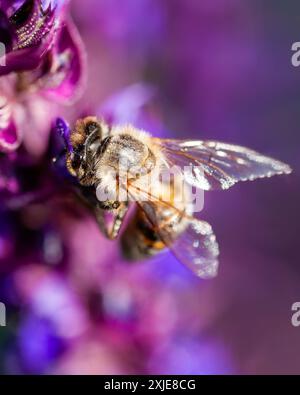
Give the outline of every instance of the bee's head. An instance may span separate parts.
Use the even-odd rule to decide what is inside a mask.
[[[94,160],[101,141],[107,132],[107,125],[100,121],[95,117],[90,116],[83,119],[79,119],[71,133],[70,140],[71,149],[67,155],[67,167],[70,173],[77,178],[82,185],[90,185],[93,183],[94,169]]]

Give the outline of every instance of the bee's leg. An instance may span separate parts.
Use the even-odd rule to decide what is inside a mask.
[[[114,219],[113,224],[109,233],[109,238],[111,239],[115,239],[118,235],[124,219],[126,214],[127,214],[128,208],[128,203],[123,202],[120,206],[116,211],[116,215]]]
[[[118,208],[113,210],[109,212],[105,210],[98,205],[96,206],[95,211],[96,218],[99,226],[101,230],[107,238],[111,239],[115,239],[118,235],[123,222],[125,216],[128,210],[128,202],[122,202]]]

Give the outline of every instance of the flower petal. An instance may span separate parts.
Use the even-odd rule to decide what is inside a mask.
[[[19,183],[16,177],[15,170],[15,157],[14,153],[0,156],[0,200],[2,207],[5,200],[18,193],[20,188]]]
[[[143,83],[135,83],[135,84],[128,86],[122,90],[111,96],[98,108],[97,113],[99,116],[104,117],[107,122],[111,124],[115,123],[120,124],[130,123],[135,124],[139,124],[140,118],[144,116],[143,109],[146,105],[150,103],[156,93],[155,87],[149,84]]]
[[[20,137],[19,132],[13,119],[11,106],[8,101],[6,97],[0,95],[0,151],[5,152],[9,152],[13,151],[17,149],[20,143]]]
[[[43,58],[51,46],[52,44],[52,40],[48,41],[44,41],[42,45],[37,46],[7,53],[5,60],[5,65],[0,67],[0,76],[6,75],[12,72],[17,72],[35,69],[41,64]]]
[[[71,102],[75,101],[82,92],[86,83],[86,57],[84,47],[77,29],[70,19],[66,24],[64,24],[61,30],[56,44],[51,52],[51,64],[50,69],[44,76],[41,82],[45,94],[52,99]]]

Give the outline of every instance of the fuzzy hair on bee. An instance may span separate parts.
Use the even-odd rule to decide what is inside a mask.
[[[72,175],[76,176],[82,186],[90,186],[95,185],[97,189],[98,195],[105,194],[109,196],[113,196],[117,194],[118,185],[121,175],[125,175],[129,180],[141,179],[146,175],[161,168],[163,161],[163,156],[158,146],[153,144],[151,136],[146,132],[138,130],[130,125],[110,127],[102,121],[92,116],[76,121],[75,128],[71,131],[70,140],[73,150],[69,154],[68,152],[66,161],[68,170]],[[103,199],[98,200],[103,203],[103,208],[107,209],[112,205]],[[117,205],[114,200],[114,208]]]
[[[79,145],[84,143],[86,139],[93,131],[97,129],[98,131],[98,136],[101,140],[101,125],[98,121],[96,117],[89,116],[89,117],[82,119],[77,120],[74,130],[70,137],[71,143],[74,148],[75,148]]]

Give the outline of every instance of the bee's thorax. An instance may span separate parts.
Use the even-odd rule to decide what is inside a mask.
[[[154,167],[156,162],[155,157],[150,148],[140,140],[135,138],[128,134],[124,133],[125,134],[120,134],[106,138],[99,147],[99,154],[96,165],[97,171],[97,176],[101,178],[104,166],[109,166],[113,168],[117,174],[126,173],[131,178],[138,178],[142,175],[148,174]]]

